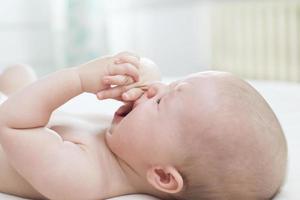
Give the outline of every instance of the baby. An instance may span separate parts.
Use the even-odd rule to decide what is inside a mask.
[[[167,85],[159,82],[150,82],[160,79],[155,64],[148,60],[129,53],[121,53],[116,55],[94,60],[79,66],[58,71],[12,92],[8,98],[0,107],[0,140],[2,148],[0,152],[0,191],[25,197],[38,199],[97,200],[128,194],[141,193],[152,195],[162,199],[199,200],[260,200],[271,199],[277,192],[284,179],[287,159],[287,146],[281,127],[275,115],[264,99],[246,82],[228,73],[222,72],[206,72],[193,74],[183,79]],[[69,115],[56,111],[63,103],[84,92],[96,94],[99,99],[116,99],[124,102],[124,106],[117,110],[111,124],[105,128],[105,121],[99,117]]]

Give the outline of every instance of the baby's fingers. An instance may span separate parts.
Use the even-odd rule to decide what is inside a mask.
[[[140,97],[144,94],[144,91],[140,88],[133,88],[131,89],[126,92],[122,94],[122,99],[125,101],[134,101]]]
[[[131,55],[121,55],[120,58],[119,56],[115,62],[115,64],[129,63],[133,65],[138,68],[140,67],[140,61],[139,57]]]
[[[114,76],[107,76],[103,77],[103,83],[107,85],[126,85],[130,84],[134,82],[132,78],[129,76],[120,75],[116,75]]]
[[[120,64],[114,65],[114,66],[110,68],[109,73],[110,76],[121,75],[129,76],[133,78],[134,81],[138,81],[139,79],[139,73],[138,69],[131,64],[127,63],[122,63],[124,64]]]
[[[107,99],[111,98],[109,99],[119,99],[121,96],[127,89],[125,86],[118,86],[105,90],[103,90],[97,93],[96,95],[99,100]]]

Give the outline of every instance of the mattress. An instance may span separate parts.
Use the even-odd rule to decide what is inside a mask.
[[[289,163],[286,182],[284,184],[280,193],[275,198],[275,200],[291,200],[300,199],[300,193],[299,189],[300,181],[300,131],[300,125],[299,121],[300,117],[300,84],[280,82],[258,81],[249,81],[265,98],[269,103],[278,117],[281,123],[287,138],[289,149]],[[98,101],[94,95],[88,94],[83,94],[67,102],[61,109],[68,112],[77,113],[101,113],[111,115],[121,104],[118,102],[110,100]],[[155,198],[143,195],[129,195],[110,199],[113,200],[155,200]],[[2,194],[0,192],[0,200],[19,200],[23,198],[14,197],[14,196]],[[171,81],[168,78],[166,82]]]

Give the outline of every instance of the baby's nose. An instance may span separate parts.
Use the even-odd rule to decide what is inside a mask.
[[[168,90],[168,86],[166,84],[162,83],[155,83],[151,85],[150,86],[146,94],[147,98],[152,98],[156,96],[161,96],[167,92]]]
[[[150,85],[145,93],[136,101],[135,102],[133,107],[135,108],[135,107],[141,103],[142,103],[154,97],[158,99],[159,98],[163,95],[168,91],[168,86],[166,84],[160,83],[155,83]]]

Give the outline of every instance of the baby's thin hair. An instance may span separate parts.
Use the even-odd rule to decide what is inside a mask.
[[[233,154],[221,154],[222,158],[227,162],[233,162],[226,165],[224,172],[221,166],[223,160],[212,163],[216,165],[203,164],[200,155],[202,153],[199,149],[203,135],[214,135],[214,129],[204,130],[206,133],[194,131],[194,133],[183,134],[182,143],[187,155],[179,169],[183,177],[185,186],[181,192],[170,196],[170,199],[183,200],[233,200],[237,199],[250,200],[270,200],[277,194],[284,179],[286,170],[287,150],[286,142],[283,131],[277,118],[272,110],[262,96],[253,88],[247,83],[236,77],[228,74],[216,78],[216,91],[219,95],[219,103],[221,100],[221,105],[216,113],[224,116],[226,124],[232,119],[236,119],[235,125],[242,126],[237,135],[241,140],[244,133],[253,143],[246,143],[247,147],[239,146],[234,148]],[[252,149],[250,147],[257,138],[261,136],[263,141]],[[252,153],[246,160],[238,153],[245,149],[245,152]],[[213,181],[207,182],[203,175],[209,174]],[[231,135],[228,141],[238,141],[235,137]],[[222,145],[222,139],[220,148],[226,149],[230,146]],[[193,135],[192,139],[188,139],[187,135]],[[207,127],[213,127],[219,124],[212,124]],[[262,152],[261,158],[255,157]],[[238,156],[235,164],[235,152]],[[265,150],[264,145],[270,145]],[[236,162],[241,164],[235,167]],[[211,154],[203,156],[208,158]],[[223,130],[219,133],[226,134]],[[198,123],[196,118],[194,123]],[[219,144],[218,141],[213,144]],[[262,177],[263,174],[268,177]],[[221,134],[217,134],[219,138]],[[209,136],[213,141],[212,136]]]

